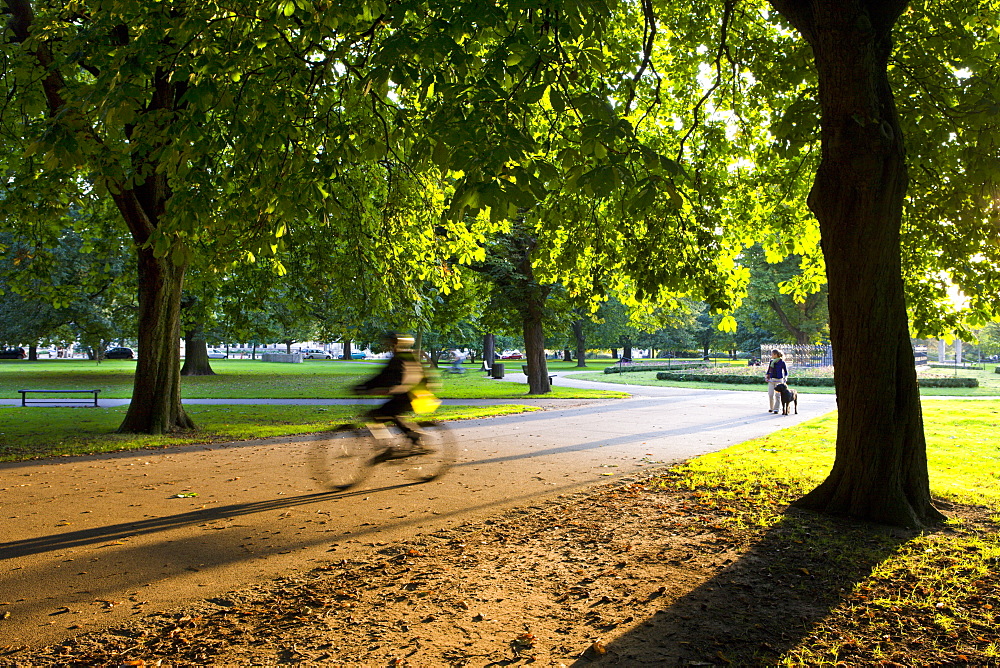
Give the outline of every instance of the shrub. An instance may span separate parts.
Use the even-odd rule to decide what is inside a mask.
[[[707,368],[710,366],[702,362],[676,362],[669,364],[642,364],[612,365],[604,368],[604,373],[609,374],[630,372],[637,371],[662,371],[674,369],[696,369]]]
[[[766,380],[761,376],[703,374],[680,371],[661,371],[656,375],[657,380],[724,383],[731,384],[751,384],[766,385]],[[918,383],[921,387],[930,388],[974,388],[979,386],[978,380],[974,378],[921,378]],[[833,377],[790,377],[788,381],[789,386],[810,387],[834,387],[834,381]]]
[[[957,377],[955,378],[923,378],[918,380],[918,384],[922,387],[943,388],[972,388],[979,387],[978,379],[974,378],[965,378]]]

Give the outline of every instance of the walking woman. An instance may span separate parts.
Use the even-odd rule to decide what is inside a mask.
[[[782,353],[776,349],[771,352],[771,360],[768,366],[765,376],[768,386],[769,413],[779,414],[780,404],[780,395],[775,392],[775,386],[782,383],[786,383],[788,374],[786,365],[782,358]]]

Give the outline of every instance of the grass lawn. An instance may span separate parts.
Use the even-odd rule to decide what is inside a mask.
[[[685,381],[660,381],[656,379],[657,371],[636,371],[620,374],[605,374],[601,372],[587,372],[570,375],[575,379],[615,384],[686,388],[716,390],[732,390],[766,392],[767,385],[755,385],[703,382]],[[795,387],[802,394],[814,393],[834,394],[834,387]]]
[[[995,436],[1000,423],[1000,401],[950,402],[946,400],[923,400],[923,409],[931,489],[933,496],[960,503],[987,506],[1000,512],[1000,445]],[[721,471],[751,480],[763,476],[775,479],[790,487],[792,495],[810,489],[823,480],[833,465],[837,417],[834,413],[693,460],[690,470],[711,469],[715,476]]]
[[[212,367],[218,375],[186,377],[182,379],[182,398],[343,398],[351,396],[348,388],[378,371],[378,363],[307,360],[301,364],[269,363],[247,360],[212,360]],[[0,360],[0,397],[18,399],[18,389],[101,389],[100,398],[126,398],[131,397],[135,360],[108,360],[99,364],[88,360]],[[469,365],[464,375],[441,374],[443,387],[439,394],[442,398],[522,398],[526,396],[526,385],[489,379]],[[546,398],[610,398],[627,396],[627,393],[610,390],[587,390],[559,387],[558,382]]]
[[[182,445],[224,442],[316,432],[354,419],[371,406],[302,406],[194,405],[186,409],[199,428],[195,434],[181,433],[157,436],[112,433],[122,421],[126,408],[80,408],[0,406],[0,462]],[[446,420],[481,418],[538,410],[534,407],[519,405],[497,405],[478,407],[442,406],[434,416]]]
[[[754,385],[704,382],[657,381],[655,371],[639,371],[622,374],[605,374],[601,371],[588,371],[577,374],[572,374],[571,378],[616,384],[705,389],[766,392],[766,385]],[[957,376],[978,379],[980,386],[976,388],[921,388],[921,394],[927,396],[1000,396],[1000,374],[994,373],[993,369],[995,365],[988,365],[986,371],[959,370]],[[801,393],[806,394],[816,393],[831,394],[835,392],[834,387],[801,387],[792,385]],[[955,371],[946,369],[927,369],[920,375],[928,377],[955,377]]]
[[[834,461],[835,413],[695,459],[671,470],[656,483],[668,490],[692,491],[698,505],[720,541],[749,544],[756,560],[773,560],[782,587],[807,588],[813,600],[829,606],[829,613],[805,628],[787,628],[799,641],[775,663],[782,665],[1000,665],[1000,583],[996,567],[1000,560],[1000,449],[994,436],[1000,420],[1000,401],[953,402],[924,401],[924,414],[932,495],[947,502],[943,511],[952,518],[941,528],[924,532],[909,532],[839,520],[810,513],[785,512],[789,503],[824,479]]]

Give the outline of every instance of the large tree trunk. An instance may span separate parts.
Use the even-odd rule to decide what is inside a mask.
[[[28,354],[28,360],[38,360],[37,351],[37,343],[33,343],[29,345]]]
[[[142,433],[159,434],[182,429],[193,429],[194,425],[181,406],[179,348],[180,302],[185,267],[176,265],[170,257],[156,258],[150,247],[139,247],[138,252],[138,354],[132,399],[125,417],[118,431],[122,433]]]
[[[576,358],[577,362],[576,367],[586,367],[586,342],[584,330],[584,320],[577,320],[572,323],[572,328],[576,344]]]
[[[342,355],[341,359],[346,360],[352,360],[352,341],[349,339],[343,339],[343,348]]]
[[[822,158],[808,203],[819,221],[828,277],[831,336],[837,370],[838,429],[835,465],[826,481],[795,503],[800,507],[899,526],[917,527],[941,521],[942,515],[931,505],[920,401],[909,335],[900,258],[900,225],[907,180],[902,137],[887,74],[891,28],[907,3],[902,0],[771,0],[776,9],[790,19],[812,46],[819,77]]]
[[[548,375],[544,344],[543,315],[542,304],[536,303],[537,300],[532,300],[523,311],[523,335],[525,346],[525,354],[528,373],[529,394],[543,394],[551,391]]]
[[[517,265],[517,270],[523,282],[523,290],[519,310],[522,317],[523,333],[529,390],[529,394],[545,394],[551,391],[545,354],[545,342],[543,322],[545,306],[551,286],[543,286],[535,280],[531,258],[531,252],[535,245],[535,239],[525,240],[522,257]]]
[[[568,347],[563,349],[563,360],[561,361],[568,362],[573,362],[572,352]]]
[[[103,150],[89,166],[111,195],[132,235],[138,255],[139,301],[139,352],[132,400],[119,432],[158,433],[194,426],[181,408],[179,386],[179,324],[180,294],[186,262],[184,252],[174,257],[169,244],[166,257],[154,258],[150,241],[160,222],[171,194],[166,172],[157,168],[156,149],[178,140],[166,125],[177,105],[182,104],[187,81],[182,78],[171,81],[171,72],[156,67],[149,78],[149,89],[136,94],[150,96],[142,112],[152,125],[140,124],[148,134],[160,122],[161,145],[151,146],[145,141],[134,142],[134,153],[121,157],[121,164],[109,169],[108,161],[117,159]],[[62,118],[63,129],[80,144],[100,144],[97,133],[64,97],[65,81],[53,55],[52,46],[42,32],[29,48],[46,73],[40,82],[50,116]],[[6,0],[4,9],[11,17],[9,32],[15,42],[26,43],[34,32],[32,3],[27,0]],[[136,125],[121,128],[128,135]]]
[[[207,353],[207,345],[204,334],[204,329],[202,323],[194,323],[185,330],[185,360],[180,372],[180,376],[198,376],[215,375]]]

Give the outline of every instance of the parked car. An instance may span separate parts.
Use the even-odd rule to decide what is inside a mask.
[[[0,349],[0,359],[24,359],[26,355],[24,348],[20,347],[15,348],[5,349]]]
[[[207,353],[208,358],[213,359],[227,359],[228,355],[225,351],[217,349],[209,349]]]
[[[303,354],[304,359],[332,359],[332,355],[328,352],[317,349],[305,349],[300,352]]]
[[[362,352],[356,352],[356,351],[351,353],[351,358],[354,359],[366,359],[366,353]]]
[[[509,350],[503,352],[500,358],[505,360],[510,359],[523,359],[523,356],[521,352],[517,350]]]
[[[104,359],[134,359],[135,355],[131,348],[121,347],[115,347],[107,350],[104,355]]]

